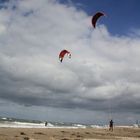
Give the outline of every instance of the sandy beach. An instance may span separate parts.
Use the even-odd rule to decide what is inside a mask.
[[[79,129],[81,128],[75,129],[70,129],[46,128],[0,128],[0,140],[99,140],[103,139],[116,140],[140,140],[140,128],[115,128],[113,132],[108,131],[108,129],[98,128],[93,128]]]

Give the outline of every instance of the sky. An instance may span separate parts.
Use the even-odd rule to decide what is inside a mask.
[[[136,120],[140,120],[140,76],[139,78],[140,71],[140,27],[139,10],[140,0],[101,0],[65,0],[9,0],[5,1],[1,0],[0,3],[0,116],[42,120],[61,122],[69,122],[91,124],[107,124],[112,117],[116,124],[134,124]],[[93,15],[99,11],[103,12],[108,16],[99,18],[95,30],[92,26],[91,21]],[[66,55],[62,64],[57,57],[62,49],[70,51],[72,55],[71,60]]]

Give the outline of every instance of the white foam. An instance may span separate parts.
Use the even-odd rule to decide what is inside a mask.
[[[7,120],[7,118],[3,117],[2,120]]]
[[[80,128],[86,128],[86,126],[84,125],[78,124],[74,124],[75,127]]]
[[[0,127],[6,127],[19,128],[41,128],[45,127],[43,123],[41,124],[30,123],[20,122],[6,122],[4,123],[0,123]]]
[[[90,125],[90,127],[95,128],[108,128],[108,125],[101,126],[99,125]]]
[[[69,128],[67,129],[72,128],[76,128],[74,129],[79,128],[86,128],[86,126],[78,124],[79,125],[71,126],[58,126],[60,125],[57,126],[50,123],[47,124],[47,126],[45,126],[45,123],[34,123],[20,122],[9,122],[5,121],[4,123],[0,123],[0,127],[6,127],[10,128],[8,127],[13,128]]]

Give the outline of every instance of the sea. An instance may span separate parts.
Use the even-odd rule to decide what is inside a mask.
[[[21,119],[14,118],[0,117],[0,127],[4,127],[19,128],[92,128],[92,127],[96,128],[100,128],[107,127],[107,126],[92,125],[88,125],[75,123],[71,123],[57,122],[48,122],[47,120],[47,125],[45,125],[46,121],[33,120]]]
[[[84,128],[82,129],[87,128],[108,128],[108,125],[93,125],[95,124],[88,125],[84,124],[72,123],[56,122],[48,122],[47,120],[47,125],[45,125],[46,121],[33,120],[21,119],[14,118],[0,117],[0,128],[76,128],[74,129],[80,128]],[[138,127],[140,126],[135,124],[131,126],[128,126],[129,127]],[[123,126],[126,127],[127,127],[127,126]],[[122,127],[121,125],[120,127]]]

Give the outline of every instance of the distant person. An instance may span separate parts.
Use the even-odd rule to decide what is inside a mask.
[[[109,130],[112,131],[113,131],[113,121],[112,119],[109,123]]]
[[[47,124],[49,123],[45,122],[45,126],[47,126]]]

